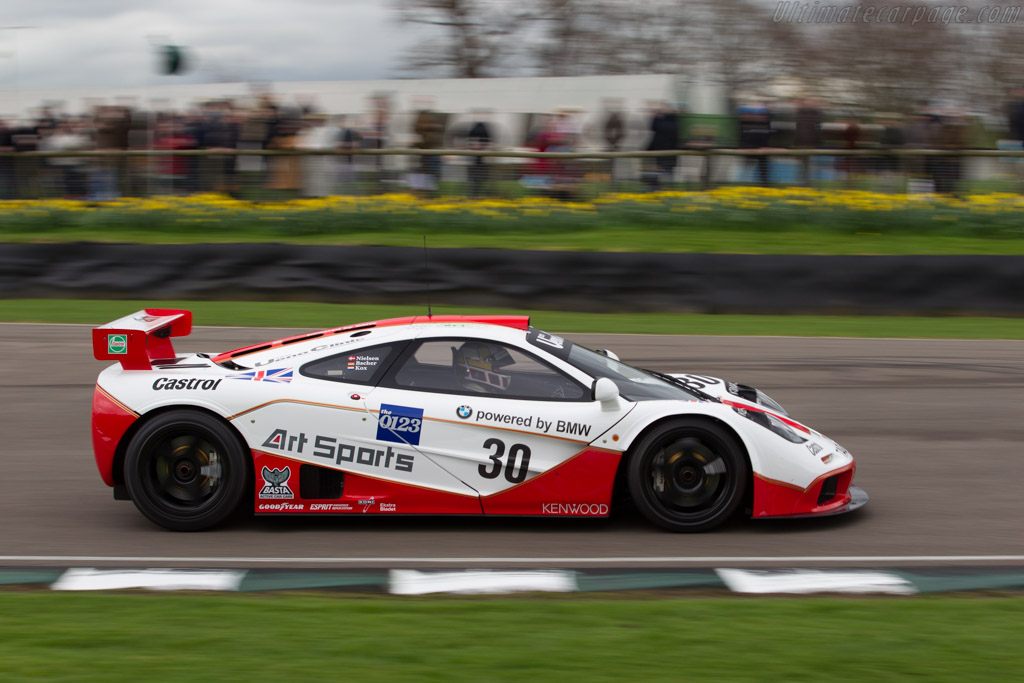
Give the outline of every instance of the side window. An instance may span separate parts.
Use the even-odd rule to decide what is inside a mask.
[[[403,361],[393,375],[393,384],[400,388],[462,394],[488,394],[496,397],[541,400],[583,400],[588,395],[582,385],[538,359],[516,348],[478,339],[426,340]]]
[[[305,364],[300,370],[302,375],[318,379],[360,384],[375,384],[394,358],[404,345],[385,344],[366,348],[352,350]]]

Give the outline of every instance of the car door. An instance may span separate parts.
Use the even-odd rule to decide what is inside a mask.
[[[317,381],[309,383],[311,395],[326,398],[325,405],[308,404],[304,411],[306,424],[315,425],[316,434],[311,439],[310,461],[327,463],[331,466],[377,479],[464,496],[475,496],[476,492],[432,461],[422,456],[404,440],[392,438],[383,438],[376,413],[367,412],[367,404],[384,372],[407,345],[404,340],[347,351],[306,364],[301,370],[304,377]],[[405,512],[420,511],[410,501],[402,506]],[[408,429],[409,418],[395,419],[395,429],[399,424]]]
[[[343,471],[356,477],[346,477],[343,498],[353,511],[406,513],[435,512],[480,513],[477,492],[414,450],[395,443],[382,443],[377,437],[377,418],[366,411],[365,399],[384,372],[406,346],[405,339],[351,350],[307,362],[296,373],[289,369],[287,388],[271,399],[238,416],[235,422],[256,452],[257,472],[261,472],[265,463],[274,472],[280,471],[286,478],[287,498],[296,498],[299,467],[288,463],[309,464]],[[261,452],[275,457],[264,463]],[[421,495],[428,488],[432,494]]]
[[[546,514],[543,504],[572,502],[606,506],[620,453],[613,448],[594,448],[590,444],[628,413],[634,404],[621,398],[609,404],[593,401],[589,381],[561,369],[542,353],[512,344],[471,337],[420,338],[411,344],[367,398],[367,410],[378,418],[378,439],[413,448],[480,494],[485,512],[511,514]]]

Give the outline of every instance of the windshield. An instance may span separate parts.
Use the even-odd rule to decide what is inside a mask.
[[[701,397],[677,384],[668,382],[649,373],[603,355],[558,336],[543,332],[531,327],[527,335],[527,341],[553,354],[596,379],[606,377],[615,382],[622,396],[632,401],[649,400],[697,400]]]
[[[570,349],[567,360],[571,364],[595,378],[606,377],[615,382],[622,396],[633,401],[666,399],[679,400],[697,400],[698,396],[675,384],[671,384],[648,373],[573,343]]]

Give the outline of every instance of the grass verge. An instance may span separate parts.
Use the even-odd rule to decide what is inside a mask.
[[[853,234],[831,234],[813,230],[779,230],[771,232],[688,228],[670,232],[623,224],[592,230],[569,232],[554,228],[542,232],[481,228],[475,233],[453,234],[425,228],[386,232],[369,229],[332,234],[314,235],[277,233],[269,234],[242,229],[223,232],[192,233],[135,227],[113,230],[102,226],[94,228],[69,228],[57,233],[43,230],[4,234],[1,241],[11,243],[81,242],[159,244],[218,243],[278,243],[364,246],[423,247],[423,235],[427,233],[430,248],[483,248],[558,251],[659,252],[690,253],[791,255],[1024,255],[1024,239],[876,233],[865,227],[866,232]]]
[[[1024,666],[1019,640],[1024,633],[1024,597],[876,599],[791,598],[674,598],[642,599],[600,596],[410,599],[279,594],[212,596],[193,595],[0,593],[0,673],[5,681],[45,679],[85,681],[150,680],[226,681],[244,680],[520,681],[524,680],[645,681],[716,680],[902,680],[915,677],[931,681],[1015,680]]]
[[[1024,319],[979,317],[863,317],[784,315],[705,315],[662,313],[613,313],[609,314],[434,306],[434,314],[459,313],[529,314],[535,326],[552,331],[571,333],[601,332],[606,333],[862,337],[993,339],[1024,339]],[[25,322],[102,324],[146,307],[184,308],[193,311],[195,325],[273,327],[325,328],[385,318],[425,314],[423,305],[356,305],[291,302],[220,302],[198,301],[0,299],[0,322]]]

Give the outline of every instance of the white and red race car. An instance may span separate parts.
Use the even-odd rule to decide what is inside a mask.
[[[92,433],[95,458],[103,479],[119,499],[129,498],[151,521],[175,531],[210,528],[250,505],[256,514],[439,514],[598,517],[609,516],[616,482],[650,521],[672,531],[703,531],[719,525],[742,507],[754,518],[838,514],[865,505],[867,494],[853,485],[854,458],[835,442],[791,418],[780,405],[755,388],[710,377],[666,374],[630,367],[605,350],[599,353],[529,326],[527,316],[420,316],[343,326],[216,354],[175,355],[170,338],[190,334],[193,316],[184,310],[147,309],[92,330],[95,358],[120,361],[100,373],[93,400]]]

